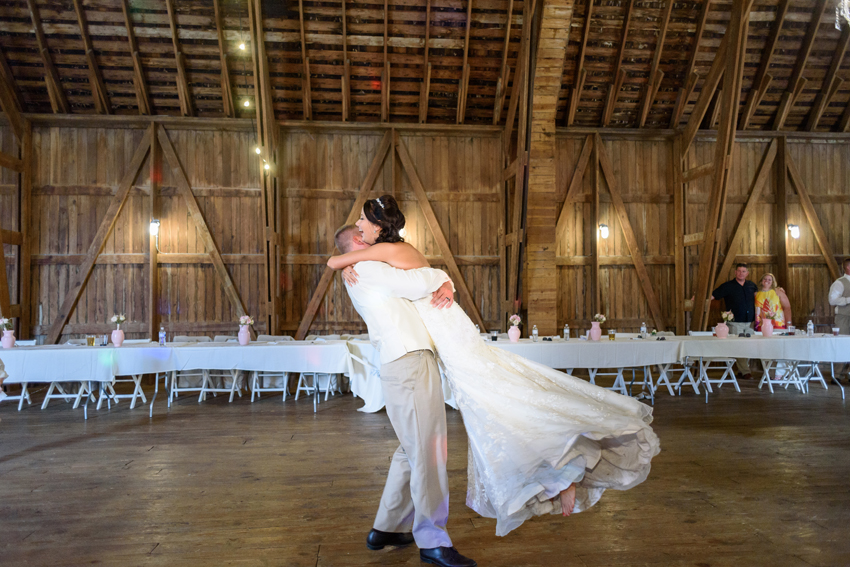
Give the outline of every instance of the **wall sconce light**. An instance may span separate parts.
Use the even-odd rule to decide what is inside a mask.
[[[799,239],[800,237],[800,229],[798,225],[789,224],[788,227],[788,232],[789,230],[791,236],[795,239]]]
[[[152,219],[149,226],[150,234],[155,237],[155,246],[158,253],[159,249],[158,243],[159,237],[158,238],[161,222],[157,219]]]
[[[603,239],[607,239],[609,235],[609,229],[607,225],[605,224],[600,224],[599,227],[600,235]]]

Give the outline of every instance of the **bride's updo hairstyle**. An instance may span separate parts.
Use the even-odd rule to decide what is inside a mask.
[[[380,227],[381,231],[375,242],[378,243],[386,242],[390,243],[403,242],[404,240],[398,232],[405,227],[405,217],[398,207],[398,203],[392,195],[384,195],[376,199],[367,200],[364,205],[363,210],[366,218],[372,223]]]

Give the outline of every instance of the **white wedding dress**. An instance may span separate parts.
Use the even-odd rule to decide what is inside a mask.
[[[598,501],[605,489],[628,490],[645,480],[650,470],[651,459],[659,452],[659,441],[649,424],[652,419],[652,408],[642,403],[489,345],[480,336],[464,311],[455,304],[445,310],[431,308],[430,297],[414,302],[435,344],[463,418],[469,440],[467,505],[480,514],[497,520],[496,535],[504,536],[532,516],[562,512],[559,498],[551,499],[576,482],[575,512],[586,510]]]

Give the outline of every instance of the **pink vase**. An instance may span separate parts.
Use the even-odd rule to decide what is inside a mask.
[[[508,334],[510,341],[515,343],[519,340],[521,333],[518,326],[511,326],[509,330],[508,329]]]
[[[773,324],[772,320],[768,319],[764,319],[761,323],[761,332],[764,337],[771,337],[773,334]]]
[[[0,338],[0,343],[4,349],[11,348],[14,346],[16,341],[13,330],[3,330],[3,335],[1,339]]]
[[[728,337],[729,329],[725,323],[721,322],[716,325],[714,330],[717,337],[724,339]]]
[[[591,340],[596,341],[600,341],[602,333],[599,322],[593,322],[590,331],[590,336]]]
[[[250,331],[248,325],[240,325],[240,329],[238,333],[238,338],[239,344],[243,346],[247,345],[250,341]]]
[[[124,340],[124,333],[122,330],[119,329],[112,331],[111,336],[112,342],[115,347],[119,347],[123,344]]]

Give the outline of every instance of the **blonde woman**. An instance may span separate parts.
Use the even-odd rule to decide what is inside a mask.
[[[762,321],[767,318],[773,319],[773,325],[774,329],[786,329],[791,323],[791,312],[790,303],[783,289],[778,287],[775,276],[771,273],[765,273],[760,280],[759,289],[755,295],[755,305],[756,309],[755,326],[756,330],[760,330]]]

